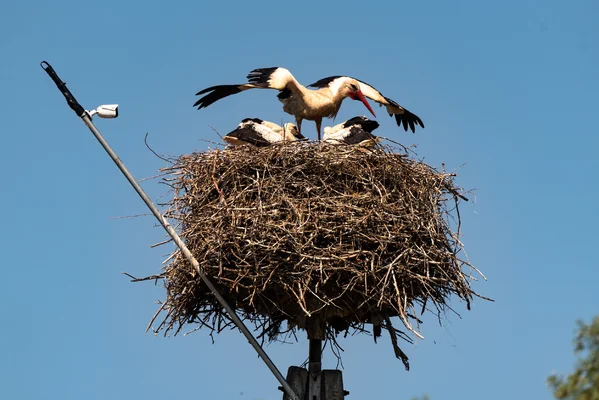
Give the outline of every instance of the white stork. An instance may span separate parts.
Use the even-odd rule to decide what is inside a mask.
[[[360,117],[355,117],[342,123],[332,127],[325,127],[324,132],[323,141],[332,144],[358,145],[362,146],[371,147],[382,140],[371,133],[380,125],[377,121],[370,120],[364,116]]]
[[[406,131],[410,128],[414,133],[416,124],[425,127],[420,118],[389,98],[385,97],[377,90],[364,82],[348,76],[333,76],[321,79],[307,86],[315,89],[309,89],[299,83],[287,69],[279,67],[255,69],[248,74],[248,83],[243,84],[221,85],[209,87],[195,94],[203,96],[193,106],[202,109],[225,97],[251,89],[275,89],[279,91],[277,96],[282,103],[285,112],[294,116],[300,133],[303,119],[315,121],[319,140],[322,121],[323,118],[334,118],[337,114],[343,101],[347,97],[353,100],[360,100],[375,117],[377,117],[365,97],[369,98],[386,107],[387,113],[391,116],[395,116],[398,126],[402,125]]]
[[[265,147],[278,142],[300,140],[307,140],[301,134],[294,124],[287,123],[282,127],[274,123],[256,118],[246,118],[238,125],[236,129],[226,135],[223,140],[228,143],[235,146],[239,145],[248,144],[258,147]]]

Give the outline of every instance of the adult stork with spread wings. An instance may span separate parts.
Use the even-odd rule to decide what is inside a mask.
[[[242,84],[220,85],[209,87],[195,94],[203,96],[193,105],[200,110],[225,97],[251,89],[275,89],[279,91],[277,97],[283,104],[283,110],[295,117],[297,127],[301,133],[301,125],[303,120],[315,121],[319,140],[323,118],[334,118],[337,114],[344,99],[348,97],[353,100],[360,100],[372,114],[376,116],[366,98],[370,98],[386,108],[387,113],[391,116],[395,116],[398,126],[402,126],[407,131],[409,126],[413,133],[417,124],[424,128],[424,124],[420,118],[389,98],[385,97],[377,90],[364,82],[348,76],[333,76],[321,79],[307,86],[315,89],[309,89],[299,83],[287,69],[279,67],[255,69],[248,74],[248,83]]]

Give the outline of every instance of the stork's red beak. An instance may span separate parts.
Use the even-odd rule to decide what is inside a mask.
[[[356,100],[360,100],[372,114],[376,119],[376,115],[365,97],[361,90],[357,90],[359,91],[354,92],[354,96],[353,99]]]

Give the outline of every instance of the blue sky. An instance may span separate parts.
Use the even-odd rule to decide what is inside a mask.
[[[137,178],[151,177],[165,164],[148,152],[142,140],[148,131],[150,145],[160,153],[177,155],[208,148],[205,140],[219,141],[211,127],[225,135],[244,117],[258,117],[277,122],[288,120],[272,91],[250,92],[228,98],[200,112],[192,108],[196,91],[215,84],[242,82],[252,68],[281,65],[291,70],[300,82],[309,83],[328,75],[347,74],[365,80],[421,117],[427,126],[413,135],[397,128],[392,119],[380,112],[378,133],[417,147],[418,154],[431,164],[459,170],[458,185],[476,190],[473,202],[462,205],[464,241],[471,260],[489,279],[474,284],[474,289],[497,300],[493,303],[477,300],[469,313],[457,300],[452,304],[463,317],[449,315],[440,327],[431,317],[421,329],[425,339],[404,347],[413,367],[408,373],[393,355],[387,338],[375,345],[368,336],[343,339],[344,382],[351,399],[384,398],[406,399],[427,393],[434,399],[551,399],[544,380],[552,371],[569,372],[574,361],[571,344],[576,318],[588,320],[599,312],[598,269],[596,253],[598,214],[595,210],[598,138],[596,124],[599,60],[597,51],[599,4],[590,0],[568,2],[545,0],[394,2],[173,2],[149,0],[142,2],[7,2],[0,13],[0,96],[3,185],[0,201],[4,228],[0,233],[4,282],[0,297],[4,308],[0,332],[0,397],[24,399],[201,398],[263,400],[281,398],[277,383],[238,331],[217,336],[214,345],[204,331],[168,338],[143,332],[165,291],[149,283],[131,284],[121,271],[141,276],[157,272],[169,249],[149,247],[165,237],[151,217],[119,218],[148,212],[81,121],[70,110],[38,63],[47,59],[86,109],[104,103],[120,103],[120,118],[96,123]],[[281,370],[302,363],[307,355],[306,340],[296,344],[271,344],[266,349]],[[359,102],[345,102],[337,122],[367,112]],[[154,179],[142,184],[154,200],[167,190]],[[325,353],[325,368],[335,368],[334,356]],[[306,121],[304,132],[314,137],[314,124]]]

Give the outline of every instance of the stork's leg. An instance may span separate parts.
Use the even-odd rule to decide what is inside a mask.
[[[321,139],[321,127],[322,119],[317,119],[315,120],[318,136],[318,141],[322,140]]]
[[[302,120],[304,119],[296,117],[296,125],[298,129],[298,131],[301,135],[301,128]]]

